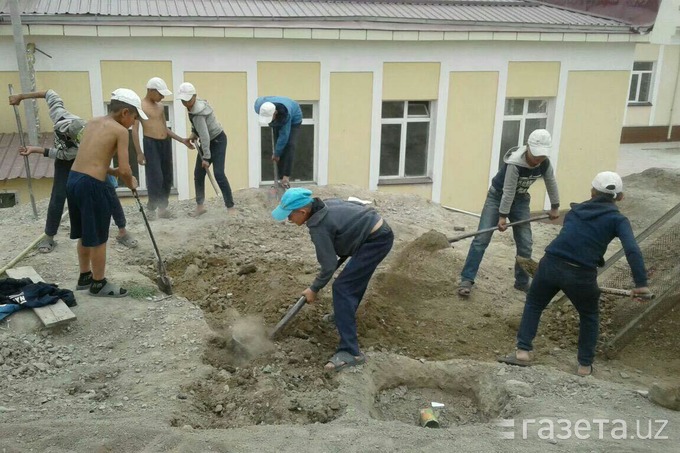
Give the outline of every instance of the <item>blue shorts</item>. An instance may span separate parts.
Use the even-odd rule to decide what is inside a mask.
[[[68,206],[71,228],[70,239],[82,239],[82,245],[86,247],[95,247],[103,244],[108,241],[114,195],[108,183],[97,179],[86,174],[71,170],[67,183],[67,194]]]

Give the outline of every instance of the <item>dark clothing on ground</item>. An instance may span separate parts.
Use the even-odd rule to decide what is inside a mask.
[[[23,308],[36,308],[56,303],[60,299],[64,301],[67,306],[71,307],[77,305],[73,292],[66,289],[61,289],[56,285],[43,282],[33,283],[30,278],[16,279],[8,278],[6,279],[0,279],[0,320]]]
[[[611,198],[607,196],[601,196],[579,204],[572,204],[571,210],[565,217],[563,227],[558,236],[546,247],[546,253],[562,258],[567,261],[593,270],[605,263],[603,258],[609,244],[615,237],[619,238],[624,249],[627,260],[631,268],[636,287],[647,287],[647,277],[642,255],[636,240],[629,221],[620,211]]]
[[[293,168],[298,137],[300,130],[300,124],[291,126],[289,134],[289,138],[287,143],[284,147],[277,163],[277,169],[279,177],[285,176],[290,178]],[[277,141],[280,133],[280,127],[272,127],[275,142]]]
[[[222,132],[210,141],[210,154],[211,158],[207,160],[211,164],[216,182],[220,189],[226,207],[230,208],[234,206],[232,191],[229,182],[225,173],[225,168],[227,141],[226,133]],[[196,203],[201,206],[204,202],[205,196],[205,183],[206,171],[202,166],[202,160],[200,151],[197,155],[194,174],[196,197]]]
[[[319,274],[310,287],[313,291],[317,292],[325,286],[334,274],[337,263],[337,256],[352,256],[362,245],[380,219],[379,214],[373,209],[360,204],[336,199],[329,199],[322,201],[315,197],[312,214],[306,223],[312,240],[315,246],[317,259],[321,267]]]
[[[82,245],[86,247],[95,247],[107,242],[108,238],[111,219],[112,208],[115,202],[116,198],[110,189],[110,185],[106,181],[101,181],[88,175],[72,170],[69,175],[67,186],[67,195],[71,230],[70,239],[82,239]]]
[[[169,136],[161,140],[143,136],[143,143],[144,154],[146,162],[144,166],[148,193],[148,210],[153,211],[157,208],[166,209],[169,203],[169,199],[170,191],[173,185],[173,162],[171,138]]]
[[[579,204],[572,204],[572,210],[565,215],[563,227],[558,235],[546,248],[546,253],[540,262],[535,276],[528,293],[520,327],[517,336],[517,348],[531,352],[542,312],[558,291],[562,290],[576,308],[579,314],[578,363],[583,366],[591,366],[594,360],[599,331],[599,300],[600,292],[597,282],[597,266],[604,264],[603,256],[609,244],[614,237],[619,237],[624,248],[637,287],[647,287],[647,278],[642,255],[636,242],[628,219],[620,213],[612,198],[607,196],[601,196]]]

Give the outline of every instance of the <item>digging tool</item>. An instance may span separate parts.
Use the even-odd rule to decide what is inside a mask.
[[[600,292],[607,294],[631,297],[647,300],[651,300],[655,299],[655,295],[653,293],[643,294],[635,294],[630,290],[605,287],[600,287]],[[516,256],[516,262],[529,276],[533,278],[537,270],[539,263],[532,259],[519,256]]]
[[[151,239],[158,262],[158,275],[156,281],[158,288],[167,295],[173,295],[171,278],[167,274],[166,269],[150,226],[145,212],[136,190],[133,190],[132,192],[143,218],[147,230]]]
[[[463,235],[451,238],[447,238],[449,243],[459,242],[460,240],[486,233],[492,232],[498,230],[498,226],[494,227],[488,228],[469,233]],[[540,220],[548,219],[549,215],[547,214],[546,214],[506,224],[507,227],[510,227]]]
[[[23,156],[29,192],[32,208],[34,214],[34,218],[37,219],[38,215],[36,204],[33,192],[32,185],[30,166],[28,156]],[[25,142],[23,130],[21,123],[20,113],[17,106],[13,104],[13,107],[17,125],[20,143],[22,147],[26,147]],[[8,87],[10,96],[14,95],[12,84],[8,84]]]
[[[277,324],[271,332],[268,339],[272,340],[281,332],[290,321],[302,308],[306,303],[306,296],[301,296],[298,300],[293,307],[291,307],[281,320]],[[347,256],[339,258],[336,266],[336,270],[346,261],[348,257]]]

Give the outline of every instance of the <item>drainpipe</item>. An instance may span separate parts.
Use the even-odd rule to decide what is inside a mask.
[[[678,68],[676,71],[676,79],[672,99],[670,110],[669,123],[667,133],[667,141],[670,141],[672,133],[673,123],[673,119],[674,107],[677,100],[676,98],[678,90],[678,83],[680,80],[680,57],[678,63]],[[679,48],[680,50],[680,45]]]

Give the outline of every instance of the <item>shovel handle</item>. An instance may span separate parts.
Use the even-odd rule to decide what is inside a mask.
[[[622,296],[631,297],[647,300],[651,300],[655,299],[655,294],[651,293],[645,294],[635,294],[630,290],[621,289],[615,288],[604,287],[600,287],[600,291],[603,293]]]
[[[449,243],[453,243],[464,239],[482,234],[496,231],[499,228],[496,226],[480,230],[451,238],[447,238]],[[506,224],[506,227],[510,227],[540,220],[548,219],[550,216],[547,214],[542,215]]]

